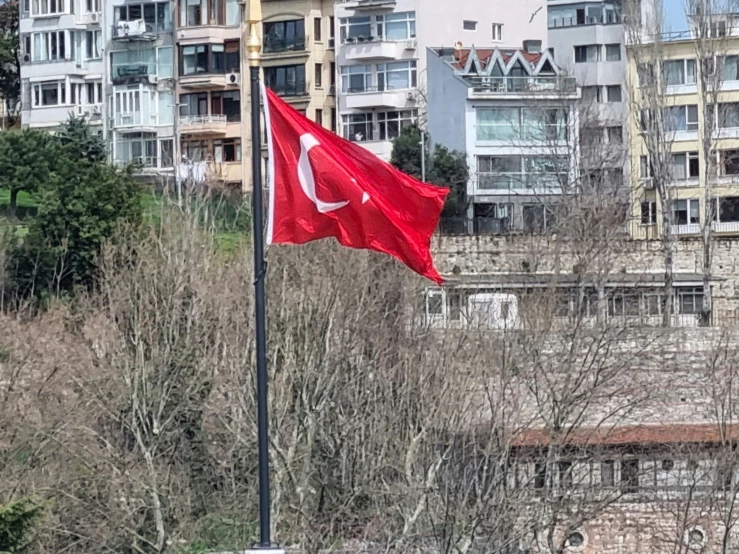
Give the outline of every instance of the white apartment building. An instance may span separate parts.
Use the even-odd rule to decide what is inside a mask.
[[[584,170],[596,170],[625,168],[626,153],[628,142],[628,100],[627,96],[625,35],[621,0],[582,1],[562,0],[548,0],[548,42],[558,66],[568,73],[574,76],[582,90],[581,114],[582,162]]]
[[[174,175],[176,140],[175,116],[176,110],[175,90],[174,17],[172,3],[168,0],[155,1],[151,0],[106,0],[105,5],[105,20],[110,31],[106,44],[106,59],[110,71],[105,82],[107,110],[106,130],[113,162],[122,164],[137,163],[143,175],[153,176]]]
[[[104,76],[105,68],[103,57],[106,30],[101,23],[101,0],[20,0],[21,80],[21,120],[24,127],[44,128],[52,130],[68,119],[71,114],[78,116],[86,115],[92,125],[103,129]]]
[[[543,49],[540,41],[524,41],[523,48],[441,48],[428,50],[428,130],[432,144],[441,144],[450,149],[466,153],[470,177],[466,190],[469,203],[466,215],[442,221],[442,232],[450,234],[506,234],[514,232],[547,232],[556,225],[563,195],[571,194],[577,183],[579,156],[579,90],[573,78],[565,74],[557,67],[549,51]]]
[[[426,49],[431,46],[494,44],[502,46],[520,46],[524,39],[546,40],[546,19],[544,0],[526,0],[497,3],[481,0],[459,0],[451,7],[447,2],[431,2],[424,0],[348,0],[335,5],[336,61],[338,68],[338,93],[339,133],[349,140],[356,141],[387,161],[391,155],[393,139],[397,137],[401,129],[424,115],[427,94]]]

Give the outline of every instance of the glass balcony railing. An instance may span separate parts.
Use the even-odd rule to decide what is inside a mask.
[[[511,77],[467,77],[468,86],[472,88],[474,93],[485,94],[514,94],[518,93],[525,94],[572,94],[577,92],[576,78],[556,76],[531,76]]]
[[[143,80],[147,80],[152,76],[156,75],[156,65],[152,62],[140,61],[142,62],[134,62],[114,64],[112,67],[112,79],[115,84],[120,84],[128,82],[139,82]]]
[[[306,49],[306,36],[298,36],[291,38],[281,39],[270,37],[265,37],[264,42],[264,54],[296,51],[302,51]]]

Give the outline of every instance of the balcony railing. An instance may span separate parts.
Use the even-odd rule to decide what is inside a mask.
[[[553,28],[593,25],[618,24],[623,22],[622,16],[617,13],[611,13],[609,14],[600,16],[576,17],[572,17],[556,18],[549,20],[548,27]]]
[[[153,24],[149,23],[142,19],[137,20],[121,21],[112,27],[112,37],[116,40],[155,40],[157,30]]]
[[[150,77],[156,74],[155,64],[147,62],[133,62],[129,63],[117,64],[112,67],[112,79],[115,84],[122,84],[142,81],[147,80],[151,81]]]
[[[725,222],[712,222],[712,230],[715,232],[724,232],[739,233],[739,221],[729,221]]]
[[[289,97],[304,96],[308,94],[307,91],[306,83],[302,82],[291,86],[280,86],[268,85],[266,86],[280,96]]]
[[[184,126],[193,125],[222,124],[227,123],[227,115],[196,115],[194,116],[184,116],[180,117],[180,125]]]
[[[486,94],[572,94],[577,92],[576,80],[572,77],[550,76],[535,76],[527,77],[470,77],[466,78],[469,87],[473,89],[473,93]]]
[[[265,37],[264,42],[264,54],[297,51],[304,51],[306,48],[306,36],[301,37],[296,37],[292,39],[270,39],[269,37]]]
[[[701,230],[700,224],[680,224],[676,225],[672,225],[671,230],[673,235],[692,235],[699,234]]]
[[[476,187],[479,190],[532,190],[561,189],[563,183],[567,183],[567,174],[549,174],[499,173],[478,173]]]

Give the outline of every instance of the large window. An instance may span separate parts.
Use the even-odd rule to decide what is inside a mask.
[[[228,122],[239,122],[241,117],[240,102],[240,95],[239,91],[229,91],[225,92],[215,92],[211,93],[211,113],[215,115],[225,115]]]
[[[724,197],[716,198],[716,208],[713,214],[714,221],[721,223],[730,222],[739,222],[739,197]]]
[[[525,231],[531,233],[535,233],[554,230],[557,225],[559,208],[555,205],[545,205],[541,203],[534,204],[523,204],[522,211],[523,226]]]
[[[33,50],[32,57],[33,61],[47,61],[69,59],[73,58],[72,45],[73,41],[69,40],[68,31],[50,31],[50,32],[33,33]]]
[[[114,84],[122,84],[144,76],[156,74],[156,51],[152,48],[146,49],[130,49],[111,53],[111,61],[112,77]]]
[[[100,59],[102,56],[102,31],[99,30],[85,31],[85,55],[86,59]]]
[[[476,110],[477,122],[477,140],[486,141],[545,140],[564,140],[566,136],[566,113],[563,109],[549,108],[538,109],[526,108],[481,108]]]
[[[739,56],[734,55],[724,57],[722,66],[722,80],[727,81],[734,81],[739,79]]]
[[[699,159],[698,152],[688,152],[686,153],[682,153],[672,154],[671,162],[672,164],[672,175],[674,180],[686,180],[692,178],[697,178],[699,175]]]
[[[655,201],[645,201],[641,203],[641,225],[655,225],[657,221],[657,207]]]
[[[185,46],[181,47],[181,59],[180,70],[182,76],[204,73],[217,73],[238,72],[238,52],[234,52],[235,49],[233,43],[227,43],[223,44],[193,45]],[[239,45],[235,45],[237,49]]]
[[[723,175],[739,175],[739,150],[725,150],[720,152],[721,169]]]
[[[369,39],[372,35],[372,25],[370,16],[356,16],[358,17],[344,18],[340,19],[340,38],[341,42]]]
[[[601,60],[601,45],[596,44],[592,45],[582,45],[574,47],[575,57],[575,63],[596,62]]]
[[[366,113],[364,114],[352,114],[342,116],[344,138],[351,141],[356,142],[370,141],[374,139],[372,113]]]
[[[264,69],[265,85],[280,95],[285,96],[297,96],[306,94],[305,65],[289,65],[291,66],[269,67]]]
[[[378,37],[387,40],[403,40],[416,37],[415,12],[398,12],[392,14],[376,16],[376,27]]]
[[[201,116],[208,115],[208,94],[204,92],[202,93],[184,94],[180,96],[180,115],[184,117]]]
[[[377,113],[377,120],[379,131],[379,140],[391,140],[397,138],[403,129],[412,125],[416,122],[417,115],[415,110],[404,110],[402,111],[394,111]]]
[[[672,202],[673,208],[673,223],[676,225],[699,224],[700,220],[700,200],[695,198],[691,199],[685,199],[675,200]]]
[[[723,103],[719,104],[718,113],[718,126],[721,128],[739,128],[739,103]]]
[[[387,90],[399,90],[417,87],[417,62],[414,60],[403,61],[377,65],[377,82],[378,90],[382,91]]]
[[[695,59],[682,59],[678,60],[667,60],[663,62],[663,72],[665,84],[669,86],[691,84],[696,84],[696,63]]]
[[[342,90],[345,93],[365,92],[372,89],[372,77],[371,66],[361,65],[341,66]]]
[[[685,105],[683,106],[673,106],[665,108],[664,117],[664,125],[666,131],[698,131],[698,112],[697,105]]]
[[[241,141],[237,138],[229,138],[231,139],[215,140],[213,142],[213,159],[216,163],[231,162],[236,162],[241,161]]]
[[[303,19],[294,20],[264,23],[264,52],[268,53],[295,50],[305,50],[305,25]]]
[[[116,161],[125,164],[137,164],[146,167],[157,167],[158,162],[156,133],[143,132],[145,133],[138,133],[126,134],[115,144],[116,152]]]
[[[478,188],[494,190],[519,189],[544,189],[560,187],[567,180],[568,168],[567,157],[563,156],[477,156]]]
[[[66,13],[66,9],[70,0],[31,0],[31,15],[36,16],[53,15]]]
[[[117,26],[118,21],[129,21],[144,20],[147,32],[159,31],[160,32],[167,32],[171,30],[172,26],[169,2],[128,4],[123,6],[116,7],[114,14],[114,22]]]
[[[66,104],[66,83],[63,81],[52,81],[54,82],[37,83],[33,85],[33,103],[34,107],[39,107],[54,106]]]

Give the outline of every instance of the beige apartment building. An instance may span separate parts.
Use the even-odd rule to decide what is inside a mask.
[[[184,171],[194,180],[247,189],[251,187],[250,168],[249,84],[247,75],[242,73],[242,29],[239,6],[235,0],[180,0],[177,16],[177,86],[179,134]],[[262,74],[265,84],[298,110],[328,128],[335,129],[336,123],[334,94],[335,90],[333,0],[263,0],[263,67]]]

